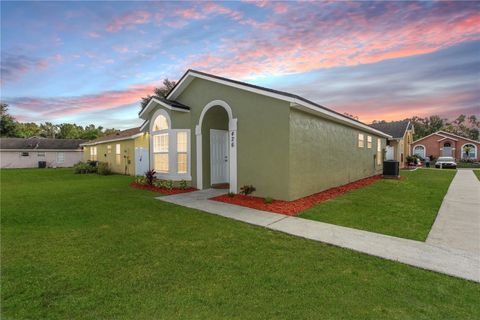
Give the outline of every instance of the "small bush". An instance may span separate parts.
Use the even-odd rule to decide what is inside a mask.
[[[234,197],[235,195],[235,193],[231,192],[229,192],[228,195],[230,197]]]
[[[153,183],[154,186],[158,188],[165,188],[165,180],[155,180]]]
[[[145,173],[145,184],[152,186],[155,179],[155,177],[156,171],[152,169],[146,172]]]
[[[185,180],[181,180],[179,184],[180,189],[187,189],[187,181]]]
[[[256,191],[256,188],[251,185],[245,185],[241,187],[240,192],[241,194],[246,195],[252,194],[252,193]]]
[[[143,184],[141,185],[145,184],[145,177],[143,176],[136,176],[134,182],[138,184]]]
[[[112,174],[112,171],[109,166],[108,163],[104,162],[99,162],[97,166],[97,174],[102,175],[108,175]]]
[[[96,171],[97,168],[93,166],[88,163],[82,162],[81,161],[74,165],[74,173],[79,174],[85,174],[97,172]]]
[[[265,197],[267,198],[264,198],[264,203],[269,204],[273,203],[273,198],[269,197]]]
[[[172,180],[169,180],[165,182],[165,187],[170,190],[172,190],[174,188],[174,184]]]

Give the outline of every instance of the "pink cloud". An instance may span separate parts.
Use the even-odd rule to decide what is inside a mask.
[[[143,96],[151,95],[157,83],[149,83],[147,84],[133,85],[124,90],[111,91],[107,91],[92,95],[65,97],[37,98],[30,98],[26,97],[18,98],[7,102],[14,108],[37,113],[41,118],[47,118],[67,116],[90,112],[113,109],[120,107],[139,103]]]
[[[150,21],[151,13],[147,11],[140,10],[138,11],[133,11],[125,14],[119,17],[114,18],[106,27],[106,31],[111,32],[117,32],[126,27],[145,24]]]
[[[97,32],[91,31],[93,32],[88,32],[87,35],[88,37],[93,38],[99,38],[102,36]]]

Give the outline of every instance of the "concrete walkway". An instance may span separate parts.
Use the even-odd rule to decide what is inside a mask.
[[[426,242],[430,244],[450,248],[454,248],[470,252],[480,256],[480,183],[472,170],[458,170],[452,182],[444,199],[434,224],[428,236]]]
[[[194,192],[156,198],[157,199],[187,207],[197,209],[240,221],[297,236],[326,243],[345,248],[426,269],[474,281],[480,282],[480,256],[471,252],[422,242],[394,237],[315,221],[257,210],[210,200],[209,198],[225,193],[225,190],[208,189]]]

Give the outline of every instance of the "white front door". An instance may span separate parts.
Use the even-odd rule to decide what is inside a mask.
[[[229,183],[229,159],[228,130],[222,130],[210,129],[210,144],[211,184]]]

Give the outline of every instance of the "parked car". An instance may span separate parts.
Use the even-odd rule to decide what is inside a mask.
[[[452,157],[439,157],[436,162],[435,165],[436,168],[449,168],[456,169],[457,165],[454,158]]]

